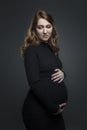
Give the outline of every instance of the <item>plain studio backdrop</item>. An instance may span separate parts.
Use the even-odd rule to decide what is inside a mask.
[[[68,93],[69,98],[67,106],[64,112],[63,113],[66,126],[67,130],[83,130],[87,129],[87,100],[86,102],[87,96],[86,92],[87,90],[87,54],[87,41],[86,43],[87,35],[87,26],[86,28],[87,22],[87,11],[86,0],[30,0],[13,0],[15,1],[9,0],[1,0],[0,3],[0,129],[3,130],[25,130],[22,120],[21,111],[23,103],[29,88],[28,85],[25,73],[25,69],[24,66],[23,61],[20,55],[20,46],[23,44],[25,35],[26,35],[31,19],[33,15],[37,9],[42,9],[48,11],[53,17],[55,21],[58,33],[60,38],[59,42],[60,50],[60,57],[62,61],[64,69],[67,75],[65,81],[67,85]]]

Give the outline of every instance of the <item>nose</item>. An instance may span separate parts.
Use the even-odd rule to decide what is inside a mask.
[[[45,27],[43,30],[44,35],[45,34],[47,33],[47,29]]]

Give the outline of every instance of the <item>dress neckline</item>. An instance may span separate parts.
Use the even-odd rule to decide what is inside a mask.
[[[44,46],[45,47],[50,47],[49,43],[47,42],[41,42],[40,44]]]

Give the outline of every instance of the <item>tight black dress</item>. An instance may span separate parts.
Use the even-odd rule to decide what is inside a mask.
[[[26,130],[65,130],[64,120],[63,119],[62,114],[54,115],[53,113],[57,112],[58,110],[59,104],[64,103],[62,102],[67,102],[67,90],[64,81],[60,83],[56,82],[54,82],[51,80],[51,76],[54,72],[54,69],[58,68],[62,70],[62,64],[58,56],[55,56],[48,43],[41,42],[39,45],[35,46],[33,45],[28,47],[25,52],[24,61],[25,69],[28,82],[30,88],[27,95],[23,105],[22,112],[23,121],[25,126]]]

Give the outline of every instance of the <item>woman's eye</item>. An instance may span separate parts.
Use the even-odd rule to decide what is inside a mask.
[[[44,27],[40,26],[37,26],[38,29],[42,29]]]
[[[53,26],[49,25],[44,26],[40,25],[36,27],[39,29],[41,29],[45,28],[49,29]]]
[[[47,25],[47,28],[51,28],[51,25]]]

